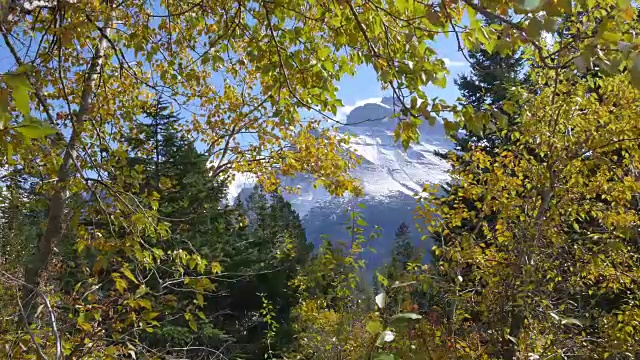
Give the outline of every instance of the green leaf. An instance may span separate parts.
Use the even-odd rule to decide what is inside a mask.
[[[572,0],[558,0],[556,5],[566,13],[569,14],[572,12]]]
[[[617,3],[620,8],[624,9],[628,8],[631,4],[631,0],[617,0]]]
[[[377,320],[372,320],[367,323],[366,328],[369,333],[373,335],[377,335],[378,334],[384,329],[382,324]]]
[[[376,272],[377,279],[383,287],[384,286],[388,286],[388,279],[378,272]]]
[[[538,38],[540,37],[543,26],[543,22],[538,18],[536,17],[532,17],[534,18],[531,18],[527,25],[526,32],[527,36],[533,38]]]
[[[24,64],[20,66],[19,66],[17,70],[13,73],[16,74],[21,74],[30,72],[34,70],[35,66],[31,64]]]
[[[141,285],[136,291],[134,295],[134,298],[137,298],[147,293],[148,292],[148,288],[144,285]]]
[[[148,312],[144,312],[143,314],[143,318],[146,320],[151,320],[161,314],[158,312],[154,312],[150,311]]]
[[[438,75],[433,81],[433,84],[438,87],[444,89],[446,86],[447,85],[447,81],[446,76],[442,75]]]
[[[602,39],[609,41],[614,42],[620,41],[622,39],[622,35],[608,31],[605,31],[602,35]]]
[[[219,262],[212,261],[210,265],[211,269],[211,271],[213,274],[217,274],[221,272],[222,270],[222,268]]]
[[[544,20],[544,21],[542,25],[543,29],[548,32],[551,33],[555,32],[557,28],[557,21],[555,18],[547,16]]]
[[[386,70],[382,70],[380,73],[380,80],[385,83],[387,83],[391,81],[392,75],[390,71]]]
[[[374,360],[395,360],[396,358],[393,354],[383,353],[379,353],[374,356]]]
[[[584,325],[578,320],[574,318],[564,318],[561,323],[564,324],[572,324],[577,325],[581,327]]]
[[[470,27],[473,28],[480,26],[480,23],[477,18],[477,14],[475,10],[469,6],[468,5],[467,10],[470,23]]]
[[[3,76],[5,82],[10,89],[14,91],[18,89],[23,89],[27,91],[32,91],[32,87],[26,76],[27,75],[22,74],[10,73]]]
[[[331,54],[331,49],[327,47],[320,47],[317,52],[317,54],[318,58],[323,59],[324,59],[329,56],[330,52]]]
[[[189,327],[194,331],[197,331],[198,329],[197,324],[195,320],[196,319],[191,318],[188,322]]]
[[[333,69],[333,63],[331,60],[327,59],[321,63],[322,68],[327,71],[332,71]]]
[[[9,122],[11,118],[9,107],[9,94],[7,89],[0,89],[0,130],[5,128]]]
[[[16,107],[23,115],[27,116],[30,111],[30,103],[29,96],[28,92],[32,90],[31,85],[25,75],[21,74],[8,74],[4,76],[4,80],[13,92],[13,96]]]
[[[114,277],[115,285],[116,289],[121,293],[124,293],[124,291],[127,287],[127,282],[123,279],[119,277]]]
[[[149,310],[152,310],[152,304],[150,300],[148,299],[138,299],[137,302],[138,305],[145,308]]]
[[[13,91],[13,96],[16,107],[24,116],[28,116],[30,112],[30,101],[28,93],[25,88],[18,88]]]
[[[537,10],[543,6],[546,2],[546,0],[517,0],[515,1],[516,7],[517,7],[522,10],[529,12],[533,12]]]
[[[137,279],[134,276],[128,268],[124,267],[121,270],[121,271],[124,275],[135,283],[138,283]]]
[[[471,133],[481,135],[483,129],[483,125],[479,119],[471,119],[468,121],[466,121],[467,128]]]
[[[39,123],[32,121],[25,121],[17,125],[14,129],[19,132],[26,137],[32,139],[36,138],[40,138],[56,133],[56,129],[53,128],[44,123]]]
[[[357,219],[357,224],[364,227],[368,226],[368,224],[364,219],[360,218]]]
[[[395,315],[390,319],[392,323],[401,323],[399,324],[406,322],[410,320],[415,320],[420,319],[423,317],[421,315],[413,313],[403,313]]]
[[[485,47],[486,49],[489,53],[493,53],[495,49],[497,44],[498,44],[498,40],[495,38],[491,38],[485,43]]]

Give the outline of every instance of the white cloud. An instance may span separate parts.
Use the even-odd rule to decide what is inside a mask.
[[[345,121],[346,117],[354,108],[370,103],[380,103],[382,99],[381,97],[374,97],[370,98],[356,101],[354,104],[341,107],[337,108],[337,112],[335,115],[336,120],[341,121]]]
[[[238,173],[234,172],[232,175],[232,180],[229,185],[228,192],[227,197],[228,195],[227,202],[232,203],[242,190],[248,188],[252,188],[256,184],[257,180],[256,176],[252,174],[248,173]]]
[[[448,58],[443,58],[442,60],[444,61],[445,65],[447,68],[458,67],[466,67],[468,66],[468,62],[466,61],[452,60]]]

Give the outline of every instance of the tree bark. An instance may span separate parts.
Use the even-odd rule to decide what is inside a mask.
[[[66,147],[61,164],[57,172],[57,178],[54,190],[50,196],[48,206],[47,224],[43,235],[39,240],[32,257],[24,267],[24,280],[26,284],[22,289],[22,300],[26,315],[25,321],[29,324],[33,322],[37,305],[37,297],[35,289],[39,288],[39,280],[41,272],[47,265],[51,257],[53,247],[61,238],[63,234],[63,218],[66,209],[69,183],[77,171],[72,168],[77,154],[77,147],[83,132],[85,122],[91,111],[96,83],[104,61],[105,53],[108,43],[105,37],[101,35],[94,49],[94,54],[90,61],[85,78],[81,95],[80,104],[73,123],[73,129]],[[111,26],[106,26],[105,31],[109,32]]]
[[[516,339],[518,338],[525,320],[522,310],[518,308],[514,310],[514,313],[511,318],[509,333],[509,338],[505,339],[505,349],[503,355],[503,360],[511,360],[516,359],[517,353],[517,344],[511,339]]]
[[[525,322],[525,315],[524,310],[521,306],[517,306],[513,311],[510,323],[509,336],[504,341],[504,345],[503,360],[510,360],[516,359],[517,353],[517,345],[513,339],[518,339]],[[538,242],[541,234],[541,228],[552,198],[556,180],[556,174],[549,165],[550,183],[549,188],[544,189],[541,194],[541,202],[535,217],[535,222],[536,229],[534,242],[533,246],[538,246]],[[526,264],[526,244],[521,244],[519,257],[520,269],[522,270]]]

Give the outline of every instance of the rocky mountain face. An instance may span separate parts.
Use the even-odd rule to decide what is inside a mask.
[[[444,152],[452,147],[440,122],[431,127],[428,123],[422,124],[420,143],[411,145],[407,151],[403,150],[402,146],[394,141],[393,132],[398,121],[391,116],[399,110],[390,98],[383,98],[380,102],[368,103],[353,109],[346,118],[346,125],[340,128],[339,132],[351,134],[352,138],[349,148],[362,158],[362,163],[352,174],[362,181],[365,196],[358,198],[347,197],[343,198],[332,197],[323,188],[314,188],[312,179],[302,176],[284,179],[285,184],[300,188],[300,194],[285,196],[293,205],[304,221],[308,239],[318,246],[323,235],[335,241],[344,241],[348,243],[351,239],[345,228],[349,221],[349,209],[355,209],[363,214],[371,228],[376,225],[381,228],[381,236],[370,244],[377,252],[365,254],[369,268],[375,268],[389,258],[396,229],[403,222],[415,229],[415,222],[413,212],[416,206],[415,195],[421,192],[425,184],[441,183],[447,180],[448,164],[435,155],[436,151]],[[251,180],[239,175],[230,188],[231,196],[243,196],[251,185]],[[416,246],[425,249],[430,249],[431,245],[420,240],[421,236],[416,229],[412,231]],[[363,204],[365,208],[359,208],[357,204]]]

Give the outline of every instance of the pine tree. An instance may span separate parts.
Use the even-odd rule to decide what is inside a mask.
[[[209,261],[223,262],[226,254],[224,246],[227,237],[236,235],[236,212],[221,205],[226,193],[225,179],[220,177],[213,178],[207,165],[208,156],[198,151],[193,140],[178,134],[177,129],[181,120],[163,101],[158,100],[153,108],[124,141],[128,144],[129,157],[126,165],[119,170],[124,173],[133,174],[143,182],[134,179],[123,187],[128,191],[127,197],[149,206],[151,201],[156,201],[160,220],[169,226],[169,233],[167,237],[144,239],[164,253],[188,249]],[[193,304],[197,298],[193,291],[183,291],[178,287],[160,287],[160,280],[188,274],[174,274],[162,265],[151,270],[145,285],[149,290],[171,295],[176,302],[169,304],[154,304],[162,314],[156,320],[160,323],[159,327],[139,340],[148,347],[156,349],[185,347],[189,345],[204,347],[218,346],[220,342],[230,341],[225,335],[217,313],[225,310],[216,305],[217,298],[209,295],[203,295],[205,305],[199,310],[205,317],[196,321],[198,331],[194,331],[182,314],[186,311],[196,311]],[[73,293],[73,285],[81,282],[86,275],[82,269],[94,269],[102,260],[116,257],[129,262],[127,254],[96,251],[90,244],[80,253],[72,245],[75,241],[62,242],[60,249],[68,263],[65,273],[60,276],[65,292]],[[108,233],[115,238],[127,239],[126,229],[112,229],[103,213],[98,211],[96,216],[92,213],[81,220],[93,232]],[[96,275],[101,281],[109,284],[112,269],[106,268]],[[95,201],[95,194],[89,194],[84,201],[90,204]],[[189,356],[197,357],[206,353],[199,354],[195,349]],[[136,263],[130,263],[131,268],[136,269]],[[105,290],[112,285],[103,285]]]
[[[127,139],[131,148],[141,153],[143,156],[130,158],[133,165],[142,164],[146,169],[156,187],[158,187],[160,182],[160,168],[162,160],[167,156],[166,151],[169,151],[176,146],[175,142],[185,141],[185,138],[178,139],[178,125],[180,120],[178,116],[172,111],[168,102],[159,96],[144,114],[147,121],[139,121],[136,125],[135,133]]]
[[[411,241],[411,236],[409,228],[403,221],[399,226],[395,233],[394,244],[392,251],[391,263],[387,266],[386,277],[392,283],[396,281],[400,281],[403,273],[407,270],[407,266],[409,262],[417,260],[417,252]]]
[[[259,313],[263,303],[263,298],[269,301],[273,306],[274,319],[279,326],[275,344],[271,344],[271,351],[277,351],[286,348],[293,338],[293,330],[291,326],[291,310],[298,302],[298,295],[289,284],[307,264],[312,250],[312,245],[308,242],[299,217],[290,204],[279,194],[266,194],[259,187],[255,187],[242,206],[248,222],[243,235],[237,239],[231,239],[230,247],[242,246],[242,249],[233,250],[238,256],[231,257],[230,267],[241,272],[252,272],[258,274],[232,283],[231,288],[230,305],[235,313],[245,312],[245,319],[236,331],[242,333],[239,340],[245,345],[245,354],[258,357],[267,350],[263,347],[265,324],[260,317],[250,315]]]
[[[455,163],[458,168],[472,165],[468,162],[461,161],[458,155],[471,152],[475,148],[480,147],[487,153],[494,156],[517,140],[512,135],[510,129],[517,125],[518,121],[517,107],[509,102],[510,106],[506,106],[511,89],[517,86],[525,86],[529,83],[528,76],[524,71],[524,58],[518,54],[500,54],[496,52],[490,53],[484,48],[468,51],[468,56],[471,61],[471,73],[462,75],[454,81],[462,96],[464,105],[470,106],[476,111],[484,111],[489,117],[490,125],[486,126],[480,131],[463,127],[463,134],[453,135],[454,150],[447,153],[441,153],[437,155]],[[459,185],[454,181],[443,185],[443,197],[454,196],[459,189]],[[463,221],[459,227],[450,230],[454,232],[464,231],[473,233],[477,232],[473,224]],[[441,234],[432,234],[437,244]],[[476,205],[470,202],[466,206],[472,210]],[[493,23],[489,20],[485,20],[485,27]],[[490,218],[490,213],[485,215]]]
[[[410,229],[406,223],[402,222],[396,230],[395,235],[390,262],[381,269],[382,280],[377,275],[374,281],[374,286],[378,293],[385,291],[387,299],[387,305],[383,311],[389,314],[399,311],[402,307],[406,307],[409,303],[414,304],[418,302],[419,293],[412,287],[395,287],[395,285],[405,283],[413,278],[408,264],[419,261],[419,253],[413,244]]]
[[[511,89],[518,85],[523,85],[528,81],[524,72],[524,58],[518,54],[501,54],[497,52],[490,52],[483,48],[468,51],[467,56],[471,61],[470,65],[471,73],[458,76],[454,81],[464,100],[462,104],[470,106],[476,111],[488,110],[489,122],[481,129],[471,129],[463,126],[464,135],[454,135],[455,151],[468,152],[474,146],[480,145],[484,148],[498,148],[512,141],[508,129],[518,122],[515,105],[505,106],[505,102],[509,99]],[[492,24],[491,20],[486,20],[484,25],[488,27]]]
[[[44,209],[44,203],[36,197],[38,182],[19,168],[15,168],[3,175],[0,184],[0,264],[5,269],[16,269],[26,261],[34,246],[37,238],[41,235],[40,224],[47,218]]]

